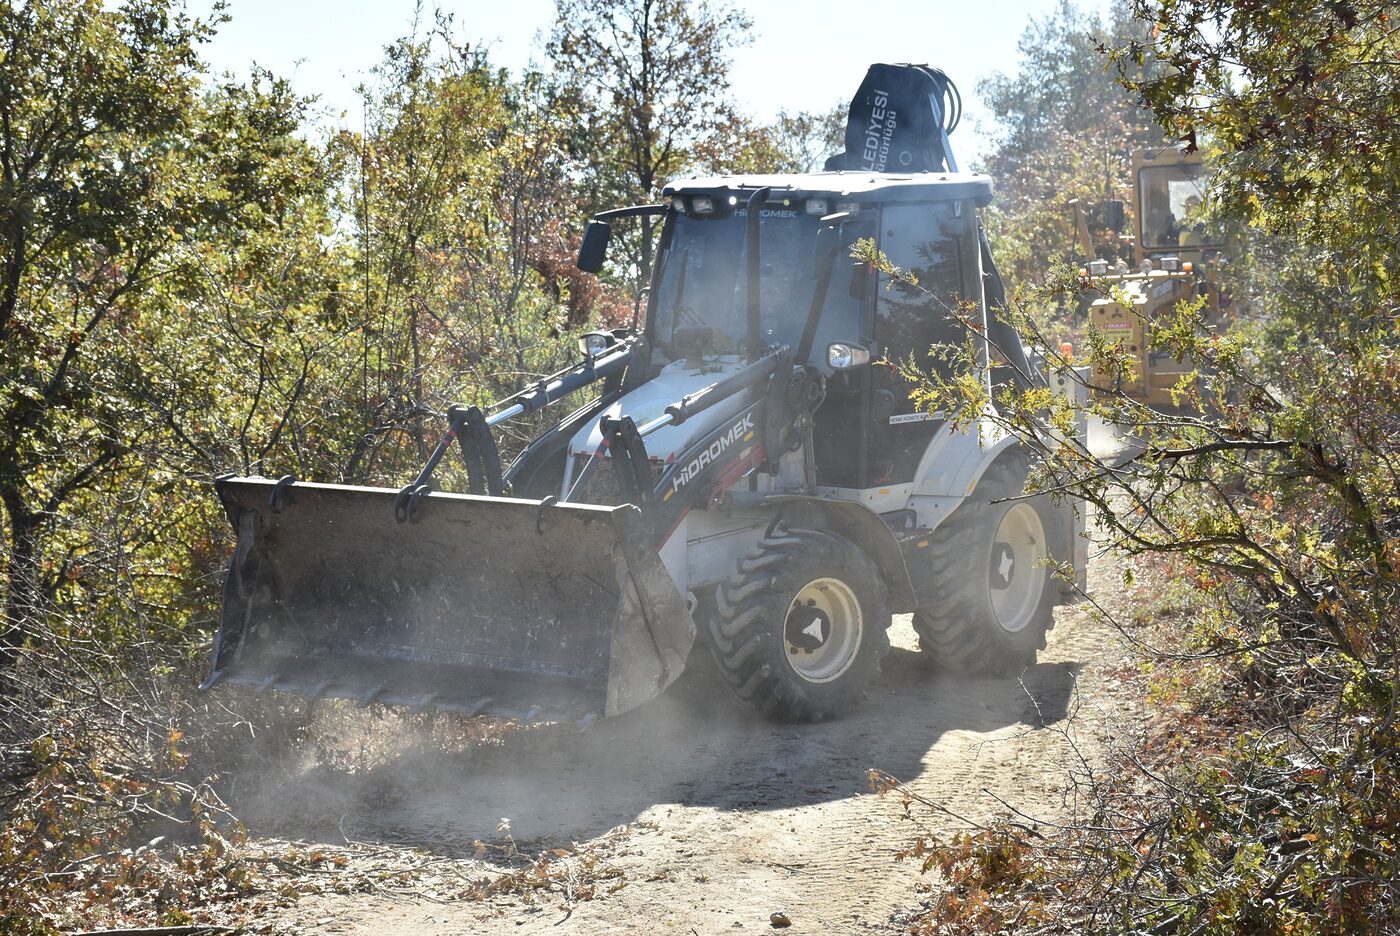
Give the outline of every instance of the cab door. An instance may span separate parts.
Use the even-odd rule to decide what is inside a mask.
[[[889,204],[883,208],[878,246],[892,264],[915,275],[917,286],[882,274],[875,300],[873,328],[877,362],[872,365],[866,422],[868,429],[866,480],[869,487],[911,482],[925,449],[946,420],[941,414],[920,412],[909,396],[917,384],[901,373],[896,363],[909,364],[921,371],[950,376],[965,356],[964,347],[972,334],[963,320],[986,323],[980,288],[980,255],[977,250],[972,205],[960,202]]]

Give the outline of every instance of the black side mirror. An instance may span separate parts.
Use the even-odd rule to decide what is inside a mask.
[[[601,270],[605,261],[607,249],[611,236],[611,227],[607,222],[594,220],[588,223],[581,244],[576,265],[582,271],[596,274]]]
[[[1104,214],[1103,218],[1104,226],[1116,232],[1122,233],[1126,224],[1125,215],[1125,203],[1119,199],[1112,199],[1104,203]]]

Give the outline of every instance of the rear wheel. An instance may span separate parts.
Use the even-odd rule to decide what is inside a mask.
[[[1026,468],[1016,460],[1004,459],[990,466],[970,496],[934,534],[926,554],[932,563],[929,599],[916,612],[912,621],[923,652],[944,669],[968,674],[1015,675],[1034,662],[1036,651],[1044,647],[1053,616],[1057,587],[1046,560],[1060,518],[1045,496],[1020,499]]]
[[[781,529],[760,541],[757,549],[740,561],[737,573],[716,590],[716,612],[711,619],[712,653],[725,680],[737,695],[772,718],[812,722],[842,714],[860,702],[888,647],[889,606],[886,587],[873,562],[853,543],[832,533],[809,529]]]

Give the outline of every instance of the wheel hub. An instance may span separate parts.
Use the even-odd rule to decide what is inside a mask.
[[[784,642],[788,661],[797,675],[810,682],[820,683],[836,679],[848,670],[860,649],[863,630],[863,620],[859,601],[850,587],[837,578],[819,578],[800,588],[790,605],[784,623]]]
[[[1014,504],[1002,517],[995,532],[988,560],[988,577],[992,609],[999,624],[1005,631],[1014,633],[1024,630],[1034,618],[1041,605],[1048,573],[1044,563],[1047,556],[1046,538],[1044,527],[1034,506],[1023,501]]]
[[[809,599],[807,606],[794,605],[789,615],[786,626],[787,636],[790,646],[808,652],[818,649],[826,643],[831,633],[831,621],[827,614],[815,606],[815,599]]]
[[[1003,590],[1011,586],[1016,569],[1015,554],[1015,548],[1012,544],[1004,542],[995,542],[993,548],[993,555],[991,567],[991,584],[994,589]]]

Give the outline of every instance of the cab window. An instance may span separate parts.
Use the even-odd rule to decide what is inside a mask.
[[[971,207],[952,202],[884,206],[879,245],[886,257],[895,265],[914,274],[919,285],[882,278],[875,309],[875,338],[880,356],[892,361],[911,361],[918,368],[948,377],[965,364],[964,348],[971,334],[962,317],[980,321],[983,311],[966,264],[978,264]],[[943,419],[937,416],[919,413],[909,394],[915,387],[888,365],[873,366],[868,469],[870,485],[911,482],[923,453]]]
[[[1164,165],[1142,168],[1139,174],[1141,241],[1144,248],[1151,250],[1165,250],[1206,245],[1208,241],[1205,227],[1196,216],[1206,195],[1206,179],[1204,167],[1199,164]]]

